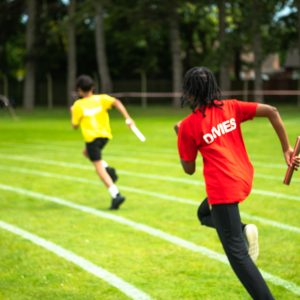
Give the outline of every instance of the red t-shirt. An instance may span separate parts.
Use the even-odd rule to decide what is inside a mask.
[[[242,201],[248,196],[251,190],[254,170],[246,151],[240,126],[242,122],[252,119],[256,114],[257,103],[230,100],[222,100],[223,106],[219,107],[207,107],[205,111],[205,118],[199,110],[192,113],[181,122],[178,132],[178,149],[181,160],[186,161],[195,161],[197,156],[198,151],[202,154],[204,167],[203,171],[206,185],[206,190],[209,204],[233,203]]]

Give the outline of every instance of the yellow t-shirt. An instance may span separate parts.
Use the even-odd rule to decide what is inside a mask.
[[[116,99],[108,95],[104,94],[94,95],[90,97],[77,100],[71,108],[72,116],[72,124],[76,126],[80,126],[83,137],[86,142],[91,142],[97,138],[107,138],[111,139],[112,137],[109,119],[109,115],[107,111],[112,105]]]

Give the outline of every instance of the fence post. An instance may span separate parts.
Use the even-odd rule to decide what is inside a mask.
[[[3,77],[3,93],[5,97],[9,99],[9,94],[8,96],[9,90],[8,83],[8,79],[6,74],[4,74]]]
[[[47,103],[48,108],[51,109],[53,108],[53,84],[52,77],[50,73],[47,73]]]
[[[102,91],[100,90],[99,79],[98,74],[95,72],[93,75],[94,82],[95,86],[95,91],[93,92],[97,93],[101,93]]]
[[[297,106],[300,107],[300,95],[298,95],[297,98]],[[299,74],[298,77],[299,75],[298,84],[298,92],[300,89],[300,72],[299,70]],[[300,58],[299,59],[300,61]]]
[[[142,107],[145,108],[147,107],[147,95],[146,97],[147,89],[147,79],[146,72],[143,70],[140,71],[141,77],[141,85],[142,99],[141,104],[142,102]]]
[[[248,100],[248,83],[249,83],[248,79],[245,79],[243,82],[243,100],[246,101]]]

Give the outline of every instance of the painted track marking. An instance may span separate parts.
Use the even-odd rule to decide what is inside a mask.
[[[25,189],[13,187],[8,185],[0,184],[0,189],[16,193],[23,195],[29,196],[36,199],[41,200],[53,202],[58,204],[82,211],[86,213],[94,215],[120,223],[128,226],[136,230],[144,232],[167,241],[171,243],[194,252],[199,253],[212,259],[223,263],[229,265],[228,261],[226,256],[203,246],[198,245],[188,241],[176,236],[169,234],[163,231],[149,226],[144,224],[135,222],[125,218],[109,213],[100,211],[93,208],[78,204],[56,197],[50,196],[40,193],[29,191]],[[263,275],[265,279],[276,285],[284,288],[297,295],[300,295],[300,286],[292,282],[271,274],[262,270],[260,270]]]
[[[24,156],[6,155],[0,154],[1,158],[20,161],[28,161],[34,163],[42,163],[52,165],[76,168],[84,170],[93,170],[92,166],[89,166],[82,164],[50,160],[46,159],[34,158],[28,156]],[[133,177],[142,178],[165,181],[195,185],[200,185],[204,186],[204,182],[199,180],[188,179],[169,176],[164,176],[156,174],[145,174],[141,173],[137,174],[138,173],[122,170],[118,170],[119,174],[128,175]],[[252,194],[261,195],[274,198],[281,198],[287,200],[295,201],[300,202],[300,196],[295,195],[291,195],[280,193],[264,190],[256,189],[252,189]]]
[[[133,286],[114,274],[94,264],[88,260],[60,246],[29,232],[8,223],[4,222],[0,220],[0,228],[4,229],[21,237],[53,253],[78,266],[86,271],[91,274],[92,274],[118,289],[132,299],[139,300],[149,300],[152,298],[142,291]]]
[[[68,175],[64,175],[60,174],[23,168],[9,167],[4,167],[0,165],[0,169],[7,171],[15,172],[40,176],[65,180],[73,181],[90,184],[94,185],[99,186],[99,181],[78,177]],[[155,192],[147,191],[142,189],[131,187],[126,186],[118,185],[122,190],[130,192],[144,195],[162,199],[170,201],[182,203],[195,206],[199,206],[199,203],[193,200],[180,197],[163,194]],[[241,212],[241,216],[250,220],[257,221],[263,224],[265,224],[284,230],[290,231],[296,233],[300,233],[300,228],[265,218],[257,216],[252,215],[247,213]]]

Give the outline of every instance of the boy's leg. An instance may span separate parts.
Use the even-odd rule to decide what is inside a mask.
[[[236,202],[235,204],[213,205],[212,208],[212,215],[219,237],[232,268],[238,277],[239,279],[253,299],[262,300],[274,299],[260,272],[249,256],[243,235],[238,205]]]
[[[246,244],[248,249],[248,252],[251,258],[254,262],[257,260],[259,254],[258,233],[257,227],[253,224],[247,224],[241,223],[241,226]],[[205,198],[198,208],[197,215],[199,220],[201,224],[206,226],[208,227],[215,228],[215,227],[211,212],[211,208],[209,204],[208,205],[208,200],[209,199]]]
[[[118,187],[113,183],[112,179],[108,173],[107,173],[106,169],[103,165],[102,161],[100,160],[98,161],[93,161],[96,171],[98,175],[108,189],[109,192],[112,198],[112,201],[110,209],[118,209],[121,204],[125,201],[125,197],[122,196],[119,191]]]
[[[104,166],[103,165],[102,160],[97,160],[99,161],[92,161],[92,162],[95,167],[96,172],[107,188],[108,188],[113,185],[113,182],[111,178],[107,172]]]
[[[110,209],[118,209],[121,204],[125,201],[125,197],[122,196],[119,192],[118,188],[114,183],[112,179],[108,173],[105,167],[107,164],[102,160],[101,159],[102,155],[101,151],[104,147],[108,141],[108,139],[100,138],[99,138],[91,142],[86,144],[86,151],[88,155],[89,158],[95,167],[96,172],[107,188],[112,197],[112,203]]]
[[[107,162],[103,160],[101,160],[101,162],[106,171],[109,175],[114,183],[115,182],[118,180],[118,176],[115,169],[114,168],[109,166]]]
[[[101,159],[102,158],[102,154],[101,152],[104,147],[108,141],[108,139],[100,138],[98,138],[93,141],[89,143],[86,143],[86,148],[83,152],[83,154],[87,157],[88,157],[95,167],[96,172],[107,188],[108,188],[113,185],[112,179],[111,179],[109,175],[105,169],[105,165]]]
[[[205,198],[200,205],[198,209],[197,214],[199,220],[201,224],[210,227],[215,228],[215,227],[211,213],[211,207],[208,203],[208,198]],[[243,230],[247,225],[243,223],[241,223],[242,229]],[[250,223],[249,225],[251,225]]]
[[[103,167],[104,167],[114,183],[115,182],[118,180],[118,176],[115,169],[114,168],[109,166],[106,161],[102,160],[101,160]],[[83,154],[86,158],[90,159],[87,148],[84,148],[83,153]]]
[[[82,153],[85,157],[89,159],[89,154],[88,156],[87,148],[84,148],[84,149]]]
[[[212,217],[211,212],[211,210],[208,203],[208,199],[206,198],[205,198],[200,205],[198,209],[197,214],[199,220],[201,224],[210,227],[215,228]]]

